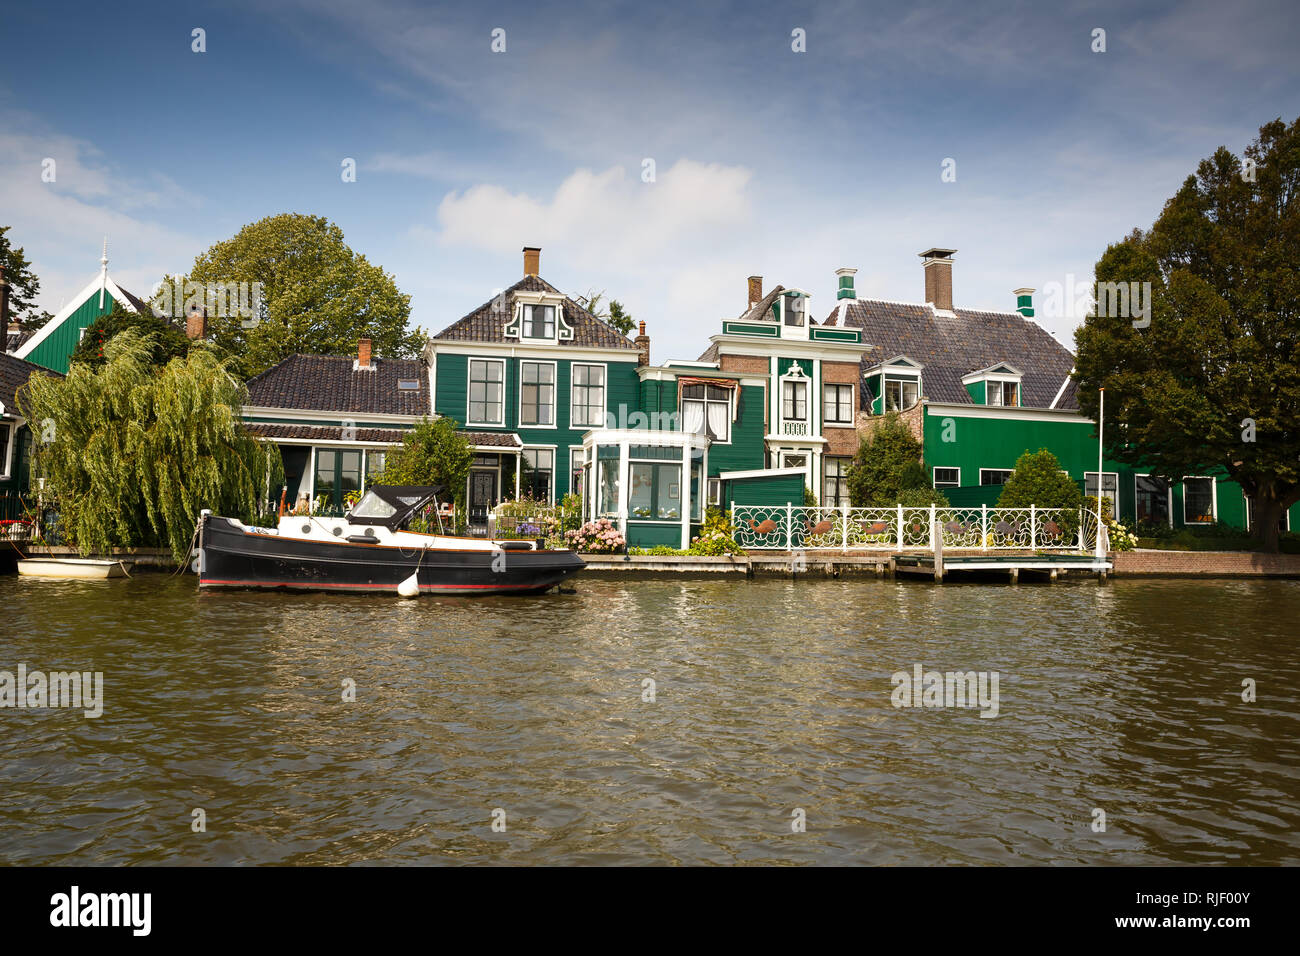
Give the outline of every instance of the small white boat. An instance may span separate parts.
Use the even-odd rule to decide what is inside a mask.
[[[58,578],[99,579],[129,577],[126,562],[112,559],[38,557],[17,560],[19,575]]]

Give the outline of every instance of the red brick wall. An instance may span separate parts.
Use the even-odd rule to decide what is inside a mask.
[[[719,359],[721,371],[767,376],[770,372],[769,359],[757,356],[748,356],[732,355],[723,353]]]
[[[910,409],[899,413],[900,420],[906,425],[918,442],[923,442],[923,428],[924,402],[919,402]],[[856,426],[859,438],[865,438],[870,435],[884,422],[885,416],[874,416],[865,411],[859,411],[857,415]]]
[[[1250,576],[1271,575],[1300,577],[1300,555],[1279,554],[1275,555],[1251,552],[1195,552],[1140,550],[1114,553],[1110,556],[1114,563],[1113,574],[1117,576],[1163,575],[1182,576]]]

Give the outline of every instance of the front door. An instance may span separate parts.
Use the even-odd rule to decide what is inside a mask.
[[[469,511],[469,522],[471,526],[486,528],[488,512],[495,505],[497,496],[497,473],[493,471],[472,471],[470,478]]]

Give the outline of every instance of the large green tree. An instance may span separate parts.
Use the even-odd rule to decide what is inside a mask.
[[[12,227],[0,225],[0,265],[4,268],[5,278],[10,287],[10,309],[12,318],[30,323],[38,323],[49,318],[49,313],[36,313],[35,302],[39,289],[39,278],[32,272],[22,247],[13,247],[6,235]]]
[[[910,507],[927,506],[932,503],[947,504],[946,498],[929,486],[922,461],[922,444],[896,413],[889,413],[872,434],[863,438],[847,474],[851,504],[856,507],[903,504]]]
[[[218,243],[197,257],[190,272],[179,280],[214,288],[246,282],[261,283],[261,299],[256,315],[250,318],[235,314],[218,315],[219,309],[208,308],[208,335],[218,345],[236,357],[243,375],[251,377],[294,353],[352,355],[359,338],[370,337],[376,356],[416,357],[425,342],[421,331],[409,327],[410,297],[399,290],[392,276],[347,246],[341,228],[322,217],[281,213],[245,226],[232,238]],[[169,300],[173,316],[185,314],[190,293],[176,297],[175,276],[163,280],[172,293]]]
[[[254,440],[243,428],[238,412],[246,396],[242,383],[210,349],[196,349],[158,369],[151,363],[155,344],[135,329],[125,330],[108,341],[103,367],[73,363],[67,377],[33,376],[18,398],[25,418],[37,424],[33,472],[46,478],[46,490],[57,500],[62,528],[84,554],[103,552],[116,546],[166,545],[179,561],[185,557],[201,508],[250,521],[282,481],[282,463],[276,446]]]
[[[114,336],[127,329],[134,329],[143,335],[149,335],[151,351],[149,363],[156,366],[165,366],[172,358],[184,356],[188,351],[192,342],[170,320],[158,317],[147,311],[138,313],[117,302],[110,313],[99,317],[88,327],[69,360],[97,367],[106,363],[106,346]]]
[[[404,436],[402,444],[389,450],[382,475],[374,482],[395,485],[445,485],[450,497],[458,504],[464,504],[466,485],[474,456],[473,450],[464,434],[458,431],[455,420],[448,418],[438,418],[433,420],[424,419]]]
[[[1137,316],[1093,314],[1076,334],[1079,404],[1087,415],[1097,414],[1099,387],[1105,387],[1105,452],[1114,459],[1141,466],[1172,481],[1219,466],[1254,499],[1258,513],[1253,531],[1262,550],[1278,550],[1278,524],[1284,510],[1300,500],[1300,119],[1288,125],[1279,119],[1264,125],[1241,159],[1223,146],[1197,166],[1148,232],[1137,230],[1108,248],[1095,267],[1097,282],[1151,283],[1150,315]]]

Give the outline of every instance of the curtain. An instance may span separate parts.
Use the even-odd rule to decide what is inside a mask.
[[[703,433],[704,427],[704,403],[691,401],[682,403],[683,425],[683,431],[691,433]]]
[[[728,403],[710,402],[708,406],[708,426],[710,434],[719,440],[726,440],[727,434]]]

